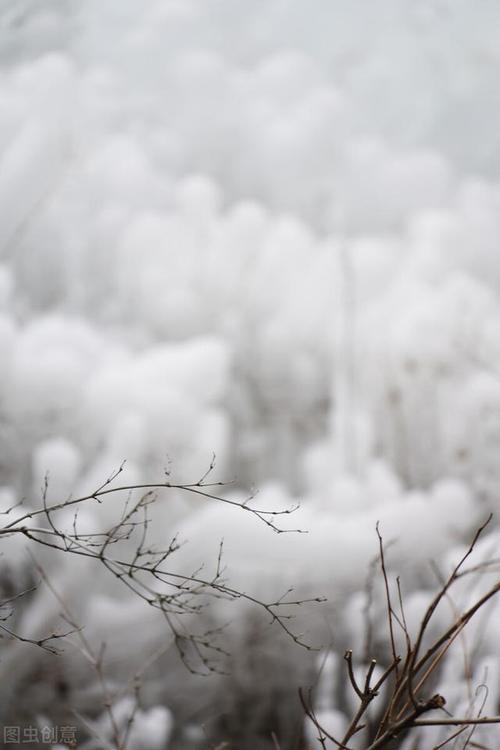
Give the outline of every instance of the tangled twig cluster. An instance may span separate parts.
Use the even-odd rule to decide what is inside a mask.
[[[218,638],[222,627],[197,632],[192,626],[193,620],[187,615],[199,615],[210,599],[243,600],[258,607],[291,638],[298,644],[310,648],[290,626],[290,609],[310,601],[322,602],[321,598],[292,600],[292,588],[274,601],[263,601],[228,584],[224,576],[222,540],[212,576],[204,576],[201,569],[184,573],[169,569],[168,561],[182,545],[175,534],[164,547],[158,548],[150,543],[151,505],[157,501],[159,491],[178,491],[192,494],[201,499],[221,503],[253,515],[277,534],[290,531],[279,526],[279,517],[293,513],[298,507],[265,511],[255,506],[251,497],[241,502],[221,494],[224,482],[210,482],[209,477],[215,466],[214,458],[205,474],[197,482],[182,484],[171,483],[168,471],[161,482],[134,485],[119,485],[115,482],[124,469],[124,463],[93,491],[86,495],[51,504],[47,503],[48,481],[43,488],[41,507],[21,514],[0,526],[0,537],[21,536],[33,543],[64,554],[93,559],[132,593],[163,615],[182,659],[190,671],[218,671],[218,657],[226,653]],[[78,509],[85,504],[102,503],[110,496],[126,497],[118,521],[102,531],[82,531],[78,516]],[[47,634],[42,638],[33,640],[10,628],[5,624],[11,613],[14,602],[28,592],[21,592],[13,599],[0,602],[0,606],[5,612],[0,628],[4,636],[31,643],[53,652],[58,650],[54,642],[64,638],[75,630]],[[75,509],[69,529],[58,522],[57,513]],[[16,509],[17,504],[3,513],[7,517]]]
[[[446,696],[428,691],[431,676],[437,672],[450,648],[476,613],[500,591],[500,581],[496,583],[463,612],[457,612],[454,621],[423,650],[423,645],[428,636],[429,624],[438,607],[455,583],[465,576],[485,570],[499,562],[494,560],[467,568],[463,567],[475,548],[478,540],[491,520],[491,514],[484,524],[477,530],[469,547],[447,578],[440,581],[440,588],[430,602],[420,623],[416,636],[412,640],[406,619],[400,579],[396,578],[396,596],[392,593],[386,564],[383,539],[377,524],[380,566],[383,579],[387,612],[390,662],[376,682],[372,681],[377,662],[374,658],[369,663],[363,684],[359,684],[353,665],[353,650],[347,650],[344,656],[348,681],[359,700],[359,705],[342,738],[334,737],[319,721],[312,707],[310,697],[300,690],[300,698],[305,712],[318,731],[319,739],[325,749],[328,742],[341,750],[352,750],[348,743],[364,730],[366,738],[363,749],[376,750],[394,746],[394,742],[420,727],[438,726],[458,728],[431,750],[438,750],[468,730],[470,734],[465,746],[485,747],[471,741],[472,733],[476,726],[500,724],[500,716],[453,716],[446,711]],[[367,718],[367,713],[373,702],[380,718],[372,728]],[[399,654],[397,649],[396,627],[402,632],[405,645],[405,654]]]

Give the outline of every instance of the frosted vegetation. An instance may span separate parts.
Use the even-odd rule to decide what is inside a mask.
[[[128,0],[1,0],[0,5],[0,506],[5,510],[24,497],[26,507],[38,507],[46,472],[50,502],[94,489],[125,459],[124,483],[161,480],[167,465],[176,481],[197,481],[216,454],[215,479],[234,480],[227,492],[240,501],[256,485],[259,508],[301,506],[289,523],[309,533],[278,535],[246,513],[172,492],[153,507],[152,540],[166,542],[176,531],[186,543],[172,559],[172,567],[185,571],[215,565],[221,536],[230,583],[260,597],[275,596],[292,584],[304,595],[326,595],[330,603],[301,612],[297,625],[317,644],[333,647],[322,673],[317,705],[336,726],[345,726],[345,699],[340,700],[337,652],[363,645],[366,573],[377,550],[376,521],[391,544],[390,567],[404,578],[409,619],[417,626],[432,579],[430,558],[446,569],[487,513],[498,509],[500,482],[500,197],[499,4],[438,1],[361,0],[151,0],[138,4]],[[279,704],[270,722],[282,727],[283,748],[291,747],[278,691],[311,678],[311,658],[279,637],[258,643],[269,671],[250,659],[259,617],[223,602],[209,614],[216,624],[232,618],[232,676],[199,685],[174,659],[144,678],[143,704],[130,737],[130,748],[200,747],[206,740],[198,725],[218,710],[232,717],[214,732],[221,742],[242,732],[237,747],[269,747],[251,740],[261,729],[238,717],[239,701],[257,715],[263,702]],[[145,605],[122,592],[97,566],[34,551],[94,642],[107,642],[110,677],[119,685],[170,636]],[[61,657],[54,678],[50,660],[30,646],[4,640],[0,677],[15,674],[9,689],[28,718],[51,710],[48,696],[61,671],[81,712],[95,715],[104,736],[107,718],[98,716],[98,693],[73,650]],[[492,628],[494,602],[479,635],[478,682],[489,663],[491,713],[498,709],[500,644]],[[21,590],[34,565],[22,540],[6,539],[0,563],[3,591]],[[59,606],[47,590],[23,603],[22,626],[29,635],[55,626]],[[119,512],[112,502],[85,508],[87,527],[104,528]],[[479,556],[498,548],[498,528],[494,519]],[[381,635],[386,625],[382,596],[375,596],[375,628]],[[448,668],[459,704],[460,656]],[[127,694],[116,709],[125,726],[131,710]],[[20,700],[18,692],[31,673],[39,681]]]

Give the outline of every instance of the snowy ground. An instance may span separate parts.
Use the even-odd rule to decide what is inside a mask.
[[[424,565],[464,542],[488,511],[498,508],[500,427],[500,96],[500,5],[488,0],[475,7],[460,0],[317,0],[313,4],[300,0],[43,0],[0,0],[0,502],[5,509],[23,497],[36,506],[47,470],[51,500],[93,488],[126,458],[125,480],[138,483],[160,479],[168,462],[175,478],[195,482],[217,454],[216,479],[234,479],[235,498],[259,485],[259,508],[285,507],[301,499],[293,525],[308,529],[308,535],[277,535],[243,513],[175,495],[155,511],[155,540],[179,531],[190,543],[179,552],[177,566],[184,571],[215,561],[221,536],[231,582],[262,597],[291,585],[335,600],[362,589],[376,547],[375,524],[378,519],[387,539],[395,539],[393,563],[414,593],[431,582]],[[116,592],[89,567],[60,571],[51,573],[99,637],[113,641],[120,668],[141,626],[141,611],[115,601]],[[171,689],[168,678],[150,684],[143,728],[130,742],[140,750],[140,736],[168,736],[172,718],[160,707]],[[26,573],[25,549],[9,540],[8,558],[1,561],[16,579]],[[0,669],[23,664],[24,652],[17,645]],[[144,644],[162,639],[145,613]],[[499,645],[490,637],[484,644],[484,658],[500,657]],[[116,510],[101,506],[91,522],[106,524]],[[51,612],[50,598],[31,613],[31,623]],[[205,705],[194,689],[182,704]],[[354,596],[351,621],[360,625]],[[192,683],[176,671],[176,685]]]

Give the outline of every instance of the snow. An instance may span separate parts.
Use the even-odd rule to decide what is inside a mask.
[[[326,655],[322,655],[317,659],[318,677],[313,708],[315,719],[324,730],[332,736],[340,740],[344,735],[348,725],[346,716],[338,707],[337,691],[339,676],[339,657],[333,652],[327,652]],[[322,747],[319,730],[310,717],[306,717],[304,727],[306,737],[311,747],[318,749]]]
[[[111,706],[110,714],[106,713],[97,721],[97,727],[107,739],[111,740],[113,736],[113,725],[117,726],[120,737],[127,736],[127,746],[134,750],[161,750],[166,747],[173,729],[173,721],[170,711],[162,706],[156,706],[144,711],[137,706],[136,700],[131,696],[126,696]]]
[[[54,438],[42,442],[33,450],[33,497],[44,491],[45,482],[47,484],[46,501],[60,502],[65,498],[69,498],[81,469],[81,457],[77,448],[68,440],[61,438]],[[51,475],[46,474],[48,467],[51,467]]]

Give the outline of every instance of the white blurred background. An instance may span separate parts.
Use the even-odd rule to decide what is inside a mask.
[[[175,494],[157,507],[153,535],[167,542],[177,530],[187,541],[177,564],[186,571],[215,561],[222,536],[230,581],[263,597],[291,584],[335,603],[304,618],[322,644],[343,649],[342,619],[348,605],[349,628],[361,627],[360,596],[376,546],[375,521],[392,541],[392,562],[416,597],[432,581],[426,564],[464,543],[489,510],[498,509],[500,426],[500,5],[492,0],[474,4],[460,0],[144,0],[1,0],[0,5],[0,503],[5,510],[22,497],[36,507],[47,471],[52,501],[94,488],[126,458],[125,482],[155,482],[168,464],[175,479],[196,482],[216,455],[216,479],[231,480],[234,494],[258,488],[261,507],[282,507],[301,501],[294,523],[310,533],[278,536],[246,515]],[[167,636],[137,602],[124,598],[96,567],[47,562],[52,577],[96,639],[110,643],[111,674],[122,675]],[[144,714],[162,747],[204,747],[200,724],[220,713],[230,687],[222,678],[208,692],[176,665],[146,679],[144,710],[173,710],[169,717]],[[18,670],[9,699],[27,721],[54,708],[34,690],[19,697],[24,679],[52,685],[53,669],[37,655],[9,642],[0,669]],[[235,674],[246,674],[256,695],[258,679],[246,662],[255,646],[245,640],[250,614],[234,614]],[[227,723],[214,736],[242,733],[234,747],[268,748],[268,740],[226,706]],[[12,540],[0,560],[3,579],[19,583],[31,564],[23,543]],[[300,682],[309,668],[304,657],[286,646],[280,670]],[[90,690],[72,655],[59,660],[72,691]],[[59,605],[48,599],[26,607],[25,617],[49,622]],[[491,636],[483,645],[484,658],[500,657],[498,641]],[[302,747],[293,732],[283,729],[283,749]],[[255,701],[242,697],[250,715]]]

